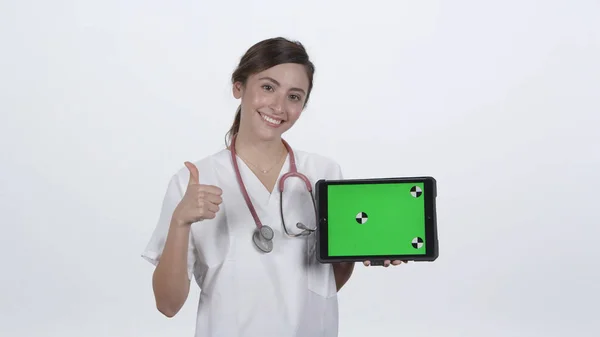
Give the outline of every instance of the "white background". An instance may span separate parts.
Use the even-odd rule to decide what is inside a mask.
[[[0,1],[0,215],[0,336],[192,336],[198,292],[194,288],[184,308],[173,320],[161,316],[155,308],[151,288],[152,266],[139,257],[154,227],[169,177],[187,160],[196,160],[220,150],[238,102],[232,97],[228,78],[245,50],[260,39],[281,35],[304,42],[317,68],[312,100],[300,121],[285,137],[296,147],[330,156],[341,163],[347,178],[423,175],[434,175],[439,183],[438,213],[441,256],[437,261],[385,269],[359,267],[340,295],[340,336],[438,336],[442,337],[599,336],[598,305],[600,299],[598,206],[600,163],[600,3],[596,0],[558,1],[209,1]]]

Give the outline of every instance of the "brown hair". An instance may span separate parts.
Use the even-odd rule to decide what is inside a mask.
[[[239,64],[233,73],[231,79],[232,83],[240,82],[244,85],[247,81],[248,77],[277,65],[287,63],[294,63],[304,65],[308,77],[309,83],[308,91],[304,103],[305,107],[308,102],[313,85],[313,79],[315,68],[308,55],[303,45],[297,41],[293,41],[280,37],[263,40],[250,47],[240,60]],[[237,134],[239,130],[241,115],[241,104],[237,109],[233,123],[226,135],[226,145],[228,146],[233,136]]]

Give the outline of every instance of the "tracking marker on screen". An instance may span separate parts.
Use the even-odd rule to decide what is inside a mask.
[[[368,215],[364,212],[359,212],[356,216],[356,220],[359,224],[363,224],[367,222],[368,220]]]
[[[422,194],[422,189],[418,186],[413,186],[410,191],[412,196],[416,198],[420,197]]]
[[[419,249],[423,247],[423,243],[424,243],[423,239],[419,237],[417,237],[412,240],[412,245],[415,249]]]

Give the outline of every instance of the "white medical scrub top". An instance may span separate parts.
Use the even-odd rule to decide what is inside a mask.
[[[262,223],[274,229],[273,250],[269,253],[260,252],[253,244],[252,235],[256,228],[254,220],[245,202],[236,178],[229,150],[225,149],[194,163],[199,169],[199,183],[219,186],[223,191],[223,202],[215,218],[194,223],[191,229],[188,257],[188,275],[195,280],[201,290],[198,306],[195,337],[330,337],[338,335],[338,307],[336,286],[332,266],[317,262],[315,234],[299,238],[289,237],[283,232],[279,204],[279,191],[277,187],[270,193],[244,162],[238,158],[239,169],[250,198]],[[142,256],[155,265],[159,261],[165,242],[172,214],[185,192],[189,179],[189,171],[185,166],[170,179],[157,225]],[[283,195],[284,219],[289,231],[297,232],[296,223],[301,222],[310,228],[314,228],[316,217],[311,199],[301,179],[293,177],[286,179]],[[320,179],[342,179],[342,174],[339,165],[332,160],[317,154],[294,150],[298,171],[309,178],[313,186]],[[289,170],[289,154],[277,180]]]

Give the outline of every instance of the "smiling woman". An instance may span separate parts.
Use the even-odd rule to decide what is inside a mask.
[[[196,336],[336,336],[338,324],[337,291],[347,282],[354,268],[354,263],[322,264],[316,260],[315,207],[312,188],[318,179],[342,179],[341,168],[331,159],[292,148],[281,136],[298,121],[310,97],[315,69],[302,44],[282,38],[274,38],[258,42],[246,52],[232,76],[232,97],[241,101],[232,126],[227,134],[226,149],[193,163],[188,162],[171,179],[157,226],[143,256],[157,266],[152,279],[157,308],[168,317],[174,316],[182,307],[188,295],[191,278],[195,280],[202,290],[197,316]]]

